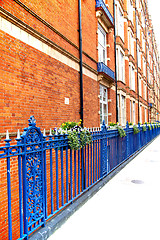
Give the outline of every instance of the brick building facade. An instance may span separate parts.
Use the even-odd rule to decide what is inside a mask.
[[[106,123],[119,121],[121,125],[125,125],[127,121],[136,123],[140,122],[160,120],[160,89],[159,60],[153,28],[148,12],[146,1],[128,0],[111,1],[98,0],[94,1],[84,0],[63,1],[45,0],[38,1],[32,0],[28,1],[22,0],[0,0],[0,54],[1,58],[0,77],[0,96],[0,137],[8,130],[13,133],[18,129],[22,132],[30,115],[34,115],[41,130],[59,126],[65,121],[78,121],[81,117],[80,65],[79,13],[79,2],[81,2],[82,38],[82,52],[83,100],[83,115],[84,125],[88,127],[97,127],[104,119]],[[7,203],[7,182],[6,163],[4,159],[0,164],[0,185],[1,205],[0,210],[3,217],[0,221],[1,233],[0,239],[8,240]],[[13,240],[19,237],[17,229],[19,230],[18,199],[17,163],[13,157],[11,164],[11,181],[13,201],[12,205],[13,233]]]
[[[77,121],[81,118],[80,111],[81,107],[80,96],[79,18],[78,1],[37,1],[1,0],[0,5],[0,22],[1,84],[1,100],[0,133],[4,133],[7,129],[11,132],[23,129],[30,115],[34,115],[41,127],[48,129],[55,126],[60,126],[63,121]],[[127,121],[136,123],[141,122],[159,120],[159,57],[156,49],[156,43],[151,20],[149,16],[146,2],[142,1],[121,0],[117,1],[104,1],[100,0],[92,1],[81,1],[82,37],[83,85],[83,107],[84,125],[88,127],[99,126],[104,118],[107,123],[116,121],[116,102],[118,107],[117,116],[118,120],[123,126]],[[114,44],[114,17],[115,21],[116,44]],[[117,62],[115,72],[115,45]]]
[[[152,23],[148,11],[147,1],[139,1],[126,0],[124,1],[115,1],[116,13],[116,39],[117,63],[118,106],[119,110],[118,115],[119,122],[123,125],[125,124],[126,120],[134,123],[141,122],[141,123],[160,120],[159,115],[160,111],[159,106],[160,75],[159,74],[159,58]]]
[[[23,129],[30,115],[34,115],[41,127],[48,129],[51,126],[60,126],[62,122],[69,120],[77,122],[80,118],[80,92],[79,59],[79,50],[78,1],[69,1],[65,2],[49,1],[51,2],[42,1],[40,5],[33,1],[27,3],[24,1],[1,1],[0,11],[1,57],[1,105],[0,132],[3,133],[8,129],[14,133],[18,128]],[[97,34],[99,18],[96,14],[95,3],[88,1],[82,1],[82,38],[83,78],[84,116],[84,124],[90,127],[99,126],[100,122],[99,83],[97,80],[98,38]],[[111,50],[107,50],[111,60],[110,68],[114,71],[114,58],[113,43],[111,43]],[[114,101],[115,97],[111,90],[108,94]],[[113,31],[108,36],[108,40],[113,39]],[[104,12],[100,8],[98,12]],[[114,82],[112,78],[109,79]],[[116,119],[109,119],[113,121]]]

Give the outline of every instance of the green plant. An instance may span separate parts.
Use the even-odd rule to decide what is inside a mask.
[[[72,122],[74,121],[71,122],[69,121],[62,123],[61,128],[64,130],[69,130],[77,126],[80,126],[82,121],[80,118],[79,122]]]
[[[126,136],[126,132],[125,131],[122,127],[119,126],[117,127],[118,131],[120,137],[125,137]]]
[[[86,144],[90,144],[92,141],[92,137],[90,132],[84,129],[82,131],[81,129],[80,136],[80,147],[83,148],[84,148]]]
[[[110,122],[109,125],[110,126],[117,126],[117,123]]]
[[[73,150],[77,150],[81,148],[84,148],[86,144],[90,144],[92,141],[92,137],[90,132],[84,129],[80,129],[80,132],[79,132],[75,129],[71,129],[73,130],[68,131],[68,143],[71,149]]]
[[[146,130],[146,126],[144,124],[142,127],[142,131],[145,132]]]
[[[152,129],[154,129],[154,125],[152,123]]]
[[[153,130],[152,129],[151,125],[148,125],[149,130]]]
[[[130,126],[134,125],[130,122],[127,124]]]
[[[138,125],[134,125],[133,128],[133,132],[134,134],[138,134],[140,131],[138,127],[136,126]]]
[[[80,144],[78,136],[78,132],[75,130],[71,131],[69,131],[68,134],[68,141],[70,148],[74,150],[78,150],[80,148]]]
[[[68,136],[68,143],[71,149],[73,150],[77,150],[81,148],[84,148],[86,144],[90,144],[92,142],[92,138],[91,133],[85,128],[86,129],[82,129],[80,125],[82,120],[81,119],[78,123],[76,122],[69,122],[69,121],[62,123],[61,127],[62,131],[60,132],[64,133],[66,132],[63,132],[67,130]],[[58,134],[60,133],[58,129]]]

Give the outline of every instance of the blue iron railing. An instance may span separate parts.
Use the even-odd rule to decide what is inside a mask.
[[[133,128],[126,125],[126,137],[120,138],[117,129],[111,130],[107,130],[104,122],[101,129],[91,132],[92,136],[92,143],[76,151],[71,150],[68,144],[67,134],[51,135],[46,136],[41,133],[40,128],[36,127],[36,122],[33,116],[29,120],[29,127],[24,129],[22,136],[18,135],[16,144],[10,144],[11,140],[7,134],[4,146],[0,147],[0,173],[4,172],[1,182],[2,186],[1,194],[4,199],[2,203],[3,207],[8,214],[8,221],[4,215],[4,223],[1,227],[3,233],[5,228],[9,240],[16,239],[28,239],[28,236],[41,226],[44,226],[46,221],[68,205],[112,171],[150,141],[160,134],[160,128],[158,124],[150,127],[146,125],[146,131],[139,125],[140,132],[134,135]],[[4,170],[6,166],[7,171]],[[4,238],[7,236],[0,236]]]
[[[96,8],[102,8],[106,15],[109,19],[113,26],[113,18],[106,5],[103,0],[96,0]]]
[[[115,75],[113,71],[107,66],[102,62],[98,62],[97,65],[97,71],[100,73],[104,73],[114,80],[115,80]]]

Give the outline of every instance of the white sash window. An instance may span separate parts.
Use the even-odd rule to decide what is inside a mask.
[[[108,99],[107,88],[101,85],[100,86],[100,121],[101,125],[104,119],[105,120],[105,124],[108,124]]]
[[[107,60],[106,62],[107,58],[106,43],[106,33],[103,28],[99,25],[98,26],[98,61],[101,62],[102,62],[107,65]]]

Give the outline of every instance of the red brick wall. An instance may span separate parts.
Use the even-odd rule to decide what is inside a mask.
[[[73,69],[14,38],[1,31],[0,34],[0,54],[2,55],[1,80],[1,108],[2,114],[0,118],[0,133],[4,133],[7,129],[12,132],[18,129],[22,130],[25,125],[30,115],[34,115],[37,120],[39,126],[43,128],[48,128],[60,125],[64,121],[71,120],[78,121],[80,117],[80,96],[79,73]],[[21,6],[14,1],[11,0],[1,1],[1,6],[19,19],[33,28],[76,57],[79,58],[78,8],[78,1],[42,1],[38,2],[32,1],[21,1],[42,19],[46,21],[53,27],[60,32],[60,36]],[[96,70],[97,48],[97,20],[95,14],[95,4],[88,0],[82,3],[82,21],[83,51],[87,53],[91,58],[83,53],[83,61]],[[84,75],[84,120],[86,126],[99,125],[99,118],[98,114],[99,106],[98,94],[99,88],[96,81]],[[64,101],[65,97],[69,98],[70,104],[65,106]]]
[[[78,0],[70,1],[51,1],[41,0],[37,5],[37,1],[32,0],[28,2],[24,0],[21,2],[38,16],[42,20],[46,21],[48,23],[59,32],[61,36],[48,27],[34,16],[33,16],[25,9],[14,1],[12,0],[5,0],[7,1],[2,1],[1,6],[16,17],[36,30],[75,56],[79,59],[79,41],[78,6]],[[84,51],[95,60],[97,59],[96,42],[96,36],[97,20],[95,14],[95,4],[91,1],[87,0],[82,2],[82,24],[83,46],[83,51]],[[89,64],[93,64],[92,68],[93,66],[96,70],[96,64],[91,63],[90,59],[88,58],[84,61]],[[64,39],[67,38],[73,45]]]
[[[78,121],[80,117],[79,113],[80,109],[80,96],[79,73],[66,65],[29,46],[1,31],[0,40],[0,51],[2,55],[1,76],[1,109],[2,113],[0,121],[1,125],[0,132],[4,132],[8,129],[10,131],[16,131],[19,127],[21,130],[25,126],[30,115],[34,115],[37,120],[39,126],[46,128],[58,126],[64,121],[69,120]],[[86,104],[85,102],[86,109],[84,109],[85,113],[90,115],[94,119],[93,123],[98,125],[97,112],[98,114],[98,97],[97,82],[84,76],[84,103],[86,95]],[[65,97],[69,98],[70,104],[65,106],[64,102]],[[93,106],[90,114],[88,111],[91,101]],[[85,124],[88,125],[87,120],[89,116],[85,115]]]

